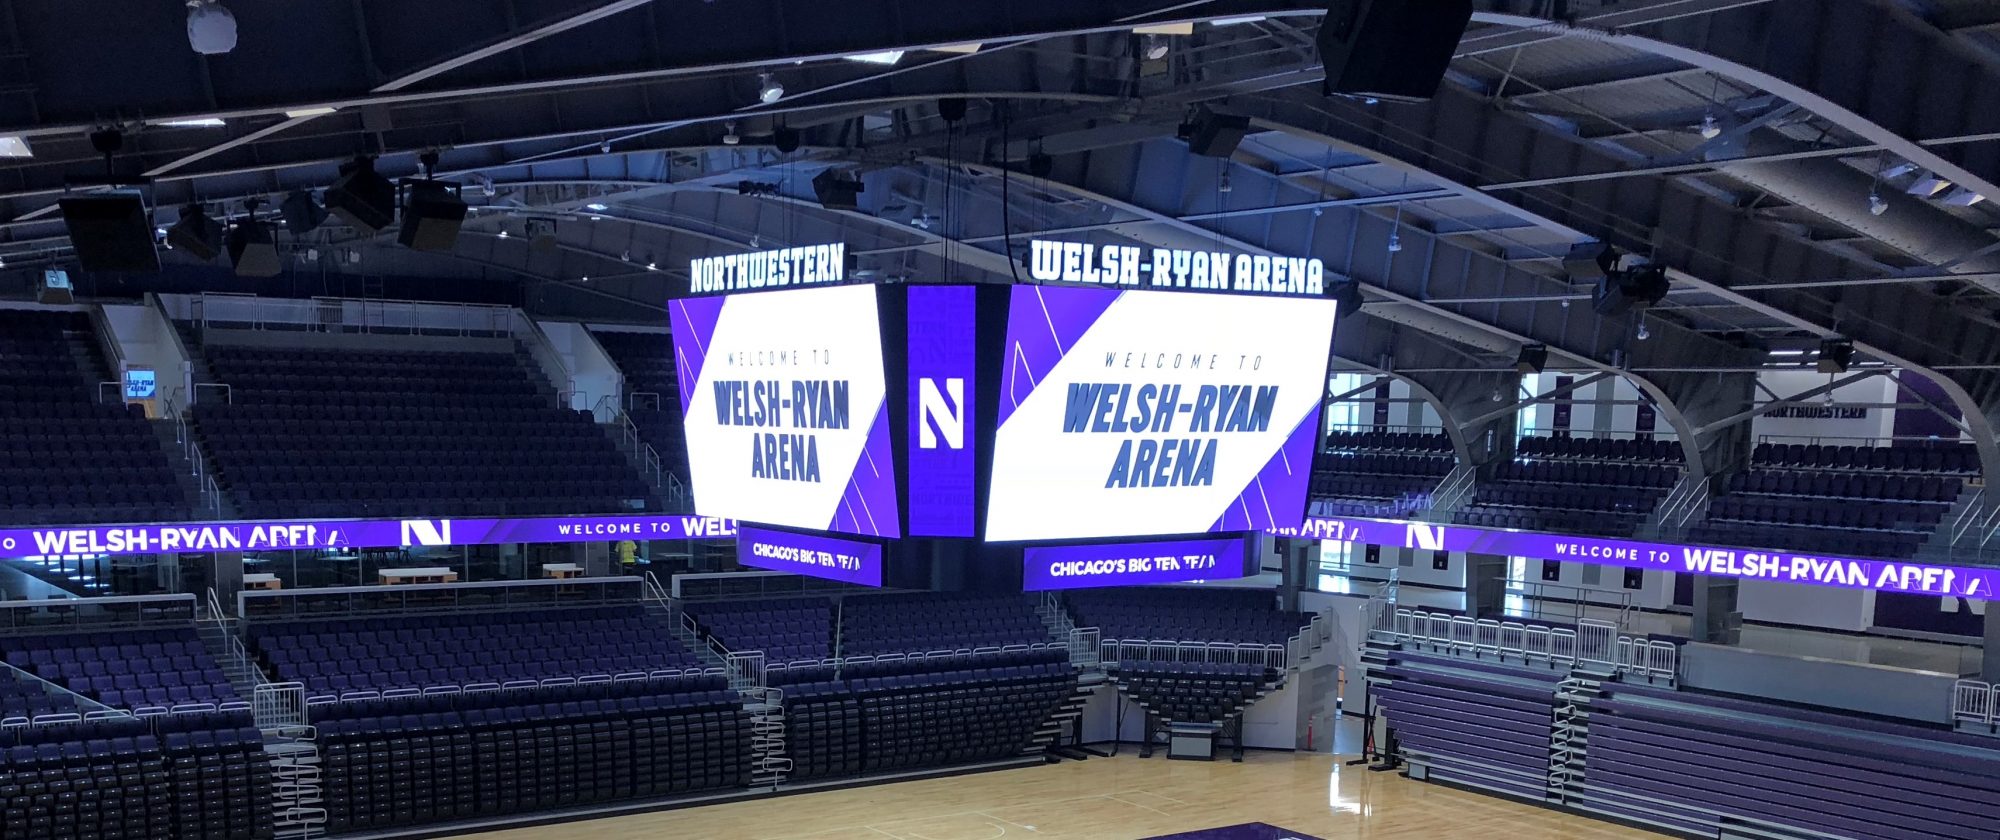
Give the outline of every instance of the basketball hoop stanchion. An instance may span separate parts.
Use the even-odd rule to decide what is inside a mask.
[[[1364,736],[1361,755],[1344,763],[1348,766],[1367,765],[1369,770],[1379,772],[1396,770],[1401,764],[1395,754],[1394,740],[1392,735],[1386,751],[1379,749],[1375,736],[1376,710],[1376,702],[1372,692],[1372,687],[1364,682],[1363,713]]]

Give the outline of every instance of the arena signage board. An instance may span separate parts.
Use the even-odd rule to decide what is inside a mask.
[[[1771,550],[1743,549],[1485,529],[1461,526],[1387,520],[1308,517],[1301,528],[1269,530],[1273,535],[1402,547],[1416,550],[1471,552],[1695,574],[1720,575],[1745,579],[1996,601],[1996,588],[2000,588],[2000,568],[1949,567],[1890,560],[1854,558]]]
[[[988,541],[1036,541],[1128,537],[1265,529],[1300,521],[1316,445],[1337,304],[1329,300],[1022,285],[1011,288],[985,533]]]
[[[690,476],[698,510],[705,514],[790,527],[889,537],[900,536],[900,522],[888,414],[885,363],[876,288],[868,286],[842,286],[675,300],[670,303],[676,370],[682,397]]]
[[[1325,268],[1320,259],[1209,251],[1035,240],[1030,242],[1029,266],[1031,278],[1036,282],[1172,290],[1273,294],[1306,297],[1322,297],[1325,293]]]
[[[908,531],[911,536],[974,537],[977,475],[973,401],[976,390],[977,349],[975,336],[977,289],[965,286],[912,286],[908,289],[907,378],[909,422],[908,469]]]
[[[706,539],[734,537],[738,531],[734,521],[702,516],[637,515],[619,516],[500,519],[311,520],[57,527],[0,530],[0,557],[131,554],[301,549],[308,550],[449,546],[512,543],[567,543],[627,539]]]
[[[882,546],[873,544],[820,536],[789,533],[748,526],[738,528],[737,557],[740,565],[874,587],[881,587],[883,574]]]
[[[1243,539],[1204,539],[1192,540],[1112,544],[1033,547],[1024,549],[1024,591],[1042,591],[1113,586],[1188,582],[1239,578],[1245,576]]]
[[[844,283],[846,276],[845,244],[835,243],[693,259],[690,264],[690,292],[694,294],[725,293]]]

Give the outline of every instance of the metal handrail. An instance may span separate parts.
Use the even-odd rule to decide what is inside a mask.
[[[1954,683],[1951,713],[1954,724],[1965,723],[1993,726],[2000,718],[2000,684],[1990,684],[1978,680],[1962,679]]]
[[[233,388],[228,383],[195,383],[193,387],[193,401],[198,404],[201,400],[201,389],[220,389],[223,393],[223,399],[226,404],[233,404]]]
[[[634,391],[627,395],[626,402],[626,409],[630,410],[638,407],[639,398],[643,396],[650,397],[652,404],[652,410],[659,410],[663,404],[662,397],[658,392],[644,391]]]
[[[1105,639],[1099,644],[1100,662],[1107,663],[1158,662],[1220,664],[1252,664],[1282,670],[1287,667],[1288,647],[1280,644],[1209,642],[1166,640],[1129,640]]]

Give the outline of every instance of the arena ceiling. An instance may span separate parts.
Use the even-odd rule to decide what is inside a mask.
[[[1840,335],[1855,340],[1862,365],[1916,369],[1944,381],[1993,468],[2000,464],[1988,419],[2000,395],[2000,13],[1990,3],[1786,0],[1481,0],[1439,96],[1417,105],[1322,97],[1314,35],[1325,6],[1304,0],[1038,0],[946,4],[896,0],[542,0],[277,4],[232,0],[242,35],[235,52],[203,58],[188,50],[180,2],[13,0],[0,28],[11,83],[0,90],[0,135],[21,138],[33,157],[0,159],[0,253],[13,268],[66,258],[56,201],[69,174],[104,169],[86,135],[108,125],[127,132],[115,168],[156,178],[150,197],[164,225],[190,200],[239,210],[244,199],[325,186],[353,154],[375,153],[388,176],[416,174],[418,153],[434,151],[476,210],[454,255],[423,254],[331,225],[288,247],[299,264],[349,272],[518,277],[556,296],[655,318],[692,257],[840,239],[880,278],[1004,279],[1019,269],[1009,244],[1034,235],[1315,255],[1362,285],[1369,305],[1342,329],[1334,351],[1352,371],[1394,371],[1460,417],[1488,413],[1523,343],[1548,344],[1554,369],[1625,374],[1668,407],[1684,433],[1741,413],[1752,372],[1798,362],[1769,355]],[[1674,290],[1643,317],[1600,318],[1559,263],[1572,245],[1596,240],[1668,265]],[[1175,130],[1197,103],[1253,117],[1253,131],[1229,160],[1193,156]],[[823,210],[810,179],[831,166],[866,182],[857,211]],[[537,252],[521,236],[527,218],[555,219],[561,247]],[[1179,27],[1162,59],[1147,58],[1139,27]],[[770,145],[778,128],[798,131],[802,147],[786,155]],[[947,123],[939,100],[965,101],[965,118]],[[767,72],[785,91],[769,104],[758,97]],[[903,50],[894,65],[850,57]]]

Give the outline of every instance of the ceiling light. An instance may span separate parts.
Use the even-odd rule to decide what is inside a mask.
[[[767,105],[774,104],[784,97],[785,87],[775,79],[774,73],[764,72],[760,74],[760,88],[758,97],[760,102]]]
[[[844,57],[848,60],[863,63],[882,65],[894,65],[900,62],[906,53],[902,50],[891,50],[885,51],[855,54]]]
[[[319,106],[285,111],[284,115],[289,118],[305,118],[322,116],[334,113],[339,109],[332,106]]]
[[[510,236],[510,234],[507,230],[503,229],[497,234],[497,238],[504,239],[508,239]]]
[[[1636,338],[1643,341],[1650,338],[1650,332],[1642,319],[1637,326],[1636,333]]]
[[[1983,195],[1961,186],[1955,186],[1941,199],[1943,203],[1955,206],[1968,207],[1985,200]]]
[[[589,275],[582,275],[580,278],[580,282],[585,283],[589,283],[590,279]]]
[[[725,124],[725,131],[722,137],[722,141],[725,145],[732,146],[741,144],[741,137],[737,133],[737,124],[733,121],[727,121]]]
[[[1807,355],[1808,351],[1800,349],[1790,349],[1788,350],[1773,350],[1769,351],[1769,356],[1780,357],[1794,357]]]
[[[0,136],[0,158],[28,158],[33,157],[33,153],[25,138],[20,136]]]
[[[226,125],[225,121],[219,118],[192,118],[190,119],[181,119],[157,121],[150,124],[158,126],[182,128],[203,128],[222,127]]]
[[[1387,250],[1391,253],[1396,253],[1402,251],[1402,246],[1399,233],[1392,232],[1387,245]]]
[[[1155,34],[1142,35],[1142,54],[1146,60],[1156,61],[1165,59],[1171,50],[1171,39],[1167,36]]]
[[[1906,189],[1907,194],[1922,196],[1933,196],[1953,186],[1949,180],[1941,178],[1934,174],[1926,172],[1910,184]]]
[[[600,142],[599,147],[598,147],[601,154],[610,154],[612,151],[612,145],[611,140],[607,139]]]
[[[1888,202],[1877,192],[1871,191],[1868,197],[1868,208],[1871,215],[1879,216],[1884,214],[1888,209]]]
[[[1700,135],[1706,139],[1713,139],[1721,135],[1722,128],[1712,113],[1704,116],[1699,128]]]
[[[1898,178],[1916,170],[1916,165],[1905,161],[1900,161],[1882,168],[1878,173],[1882,178],[1889,179]]]
[[[656,271],[658,270],[656,262],[648,262],[645,267],[650,271]]]
[[[214,0],[188,0],[187,32],[189,43],[194,52],[204,55],[227,54],[235,48],[237,41],[237,22],[229,10]]]
[[[1218,18],[1209,22],[1213,26],[1227,26],[1247,24],[1261,22],[1268,18],[1262,15]]]
[[[586,210],[602,212],[608,209],[607,205],[599,202],[595,202],[584,205]]]

